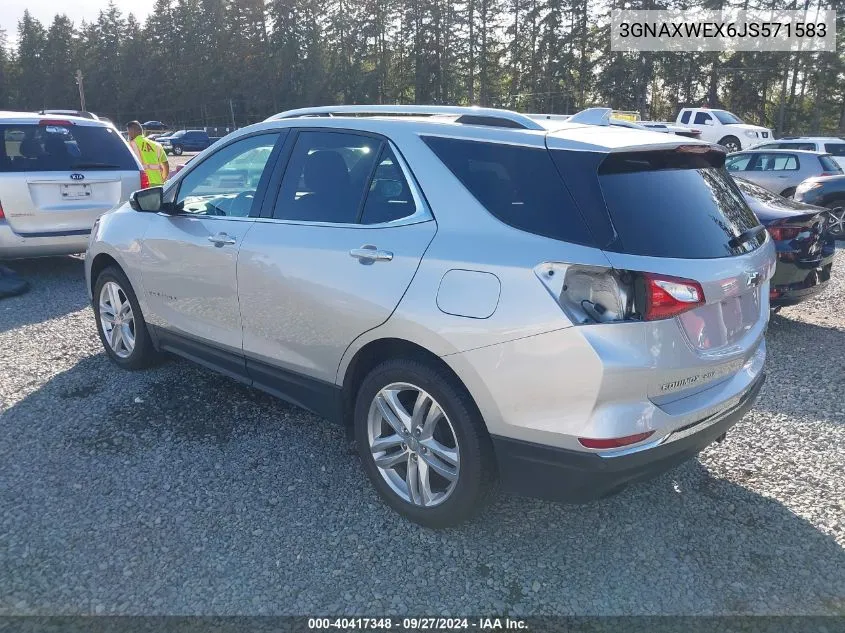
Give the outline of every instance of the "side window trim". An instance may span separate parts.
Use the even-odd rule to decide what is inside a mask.
[[[346,128],[310,126],[304,127],[289,128],[289,132],[280,153],[276,169],[272,175],[259,215],[254,216],[263,223],[267,223],[361,229],[400,226],[421,223],[435,219],[419,184],[401,152],[390,139],[382,135],[368,131]],[[415,214],[394,221],[365,225],[360,222],[367,195],[362,196],[356,223],[341,223],[318,221],[280,219],[272,217],[281,189],[281,185],[290,163],[292,153],[300,134],[304,132],[330,132],[352,134],[368,137],[381,141],[380,152],[387,146],[391,149],[399,164],[400,168],[409,188],[416,207]],[[377,163],[369,177],[368,183],[370,185]]]
[[[164,202],[174,203],[178,198],[184,178],[210,158],[234,144],[246,139],[260,136],[274,134],[278,136],[272,149],[257,187],[249,215],[243,217],[213,216],[201,216],[205,218],[216,218],[230,220],[251,220],[258,217],[258,212],[262,207],[263,202],[269,192],[268,185],[276,169],[275,164],[269,177],[267,166],[277,162],[282,149],[285,145],[290,134],[289,128],[278,128],[258,131],[235,138],[223,145],[217,147],[200,161],[183,169],[170,188],[165,187]],[[174,217],[196,217],[187,213],[179,213]]]

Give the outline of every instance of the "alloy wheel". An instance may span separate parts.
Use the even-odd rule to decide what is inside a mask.
[[[108,281],[103,286],[100,292],[99,303],[99,316],[104,336],[114,354],[121,358],[128,358],[133,352],[135,345],[135,320],[131,304],[125,292],[116,282]]]
[[[741,148],[739,144],[735,141],[730,140],[725,143],[724,146],[728,151],[728,153],[732,153],[740,151]]]
[[[460,466],[460,450],[454,428],[439,403],[423,389],[408,383],[392,383],[381,389],[371,403],[367,421],[369,448],[379,473],[392,490],[403,500],[416,506],[431,507],[441,504],[452,494],[458,481]]]
[[[837,207],[830,209],[829,216],[828,230],[830,235],[838,239],[845,239],[845,207]]]

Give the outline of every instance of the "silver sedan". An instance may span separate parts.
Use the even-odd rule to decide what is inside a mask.
[[[748,150],[731,154],[726,158],[725,166],[729,172],[761,186],[785,197],[791,197],[799,184],[808,178],[816,176],[841,175],[843,171],[830,154],[811,151],[795,150]]]

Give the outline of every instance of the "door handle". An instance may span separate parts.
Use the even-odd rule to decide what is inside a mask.
[[[360,248],[350,250],[349,252],[350,256],[357,259],[363,264],[370,264],[377,261],[391,261],[393,258],[393,253],[389,251],[381,250],[372,245],[365,245]]]
[[[208,241],[219,247],[225,245],[232,245],[236,243],[236,237],[230,236],[225,232],[221,232],[216,235],[212,235],[208,236]]]

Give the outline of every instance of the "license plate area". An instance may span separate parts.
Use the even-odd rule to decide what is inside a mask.
[[[735,344],[756,324],[760,317],[760,288],[755,287],[739,295],[726,298],[720,302],[705,305],[681,315],[680,319],[688,339],[695,349],[706,352],[716,351]]]
[[[62,199],[70,200],[71,199],[84,199],[91,196],[91,186],[87,184],[60,184],[60,191]]]

